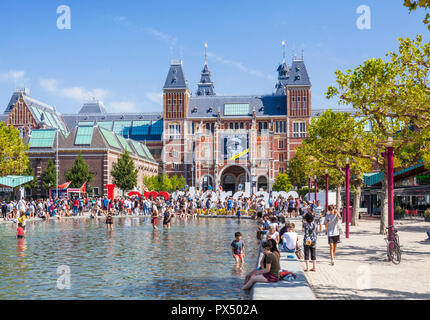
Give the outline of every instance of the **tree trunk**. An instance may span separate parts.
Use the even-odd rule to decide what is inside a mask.
[[[381,209],[380,230],[380,234],[385,236],[386,232],[385,227],[388,226],[388,194],[387,175],[385,171],[384,173],[384,177],[382,182],[381,197]]]
[[[343,187],[339,186],[336,189],[336,207],[338,211],[339,209],[339,213],[341,209],[341,188]]]
[[[358,221],[360,205],[361,195],[361,184],[356,186],[355,185],[354,200],[354,205],[353,212],[351,220],[351,226],[358,226]]]

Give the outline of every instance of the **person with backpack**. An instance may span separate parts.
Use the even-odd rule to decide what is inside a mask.
[[[308,266],[309,256],[310,254],[312,262],[314,267],[309,271],[316,271],[316,243],[317,239],[316,228],[314,221],[313,215],[307,212],[304,217],[303,229],[304,233],[303,241],[305,266],[306,266],[304,271],[308,271]]]

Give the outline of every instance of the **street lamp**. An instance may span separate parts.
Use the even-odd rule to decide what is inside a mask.
[[[59,166],[58,151],[59,145],[58,141],[59,135],[59,130],[57,127],[56,132],[56,197],[58,200],[59,196],[58,184],[59,176]]]
[[[314,179],[315,194],[315,203],[316,205],[317,197],[317,177],[315,174]]]
[[[345,230],[346,238],[349,238],[349,225],[350,221],[349,220],[349,216],[350,192],[350,184],[349,186],[350,178],[350,169],[349,158],[346,158],[345,178],[345,182],[346,186],[345,185],[346,198],[345,203],[346,207],[345,212],[345,223],[346,227]]]
[[[308,202],[310,202],[311,198],[311,177],[309,177],[308,180]]]
[[[392,226],[394,225],[394,182],[393,177],[394,173],[393,162],[393,137],[388,137],[386,145],[387,147],[386,155],[387,159],[387,178],[388,200],[388,223],[389,227],[388,232],[388,237],[389,241],[393,241],[393,230]]]
[[[329,181],[328,169],[325,169],[325,175],[326,185],[325,202],[325,210],[327,213],[328,209],[328,203]]]

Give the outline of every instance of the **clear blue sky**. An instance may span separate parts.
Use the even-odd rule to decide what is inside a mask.
[[[182,56],[190,90],[195,93],[204,60],[204,41],[208,42],[209,64],[217,95],[271,94],[276,82],[276,69],[282,58],[281,40],[287,42],[287,61],[291,62],[293,51],[300,56],[303,47],[305,61],[313,86],[312,108],[338,108],[336,101],[326,101],[324,94],[328,86],[334,84],[335,69],[353,68],[368,58],[383,57],[389,51],[396,49],[398,37],[412,37],[421,33],[428,42],[429,32],[422,22],[425,14],[423,10],[411,13],[402,5],[404,0],[336,0],[204,1],[198,0],[176,1],[121,1],[97,0],[85,1],[18,0],[11,2],[1,1],[0,6],[0,108],[4,109],[15,87],[29,87],[34,98],[55,106],[62,113],[76,113],[85,98],[91,96],[102,98],[109,112],[133,111],[144,112],[161,111],[161,93],[169,67],[171,46],[173,46],[173,58],[178,59]],[[65,4],[71,8],[71,30],[57,30],[57,6]],[[358,6],[365,4],[371,8],[371,30],[359,30],[356,25]]]

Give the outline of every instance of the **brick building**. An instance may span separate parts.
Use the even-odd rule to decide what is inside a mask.
[[[285,57],[277,69],[278,78],[274,92],[266,95],[240,96],[223,96],[215,94],[215,87],[206,59],[194,96],[190,90],[185,75],[182,61],[172,61],[163,89],[163,113],[108,113],[101,101],[93,100],[86,102],[77,113],[67,114],[60,114],[52,107],[30,97],[28,90],[16,90],[0,120],[14,125],[22,130],[24,135],[31,129],[39,129],[42,121],[47,128],[59,129],[64,136],[81,126],[90,126],[105,129],[125,138],[145,143],[159,166],[159,172],[169,175],[177,174],[185,177],[188,184],[205,189],[209,186],[217,187],[221,186],[224,190],[236,191],[247,184],[255,190],[262,188],[270,190],[278,173],[286,172],[287,162],[295,155],[295,148],[301,144],[313,114],[311,104],[311,84],[303,58],[293,58],[291,65],[286,64]]]
[[[205,190],[208,186],[221,187],[227,191],[236,191],[247,183],[255,190],[271,188],[278,173],[286,171],[287,161],[294,156],[296,147],[301,143],[306,134],[311,117],[311,85],[303,58],[294,58],[290,67],[284,60],[278,68],[278,82],[275,87],[276,91],[272,94],[251,96],[217,96],[206,60],[203,68],[200,82],[197,87],[196,96],[191,94],[186,80],[182,61],[172,61],[163,90],[163,118],[164,122],[163,141],[162,169],[165,174],[183,174],[189,184],[199,186]]]

